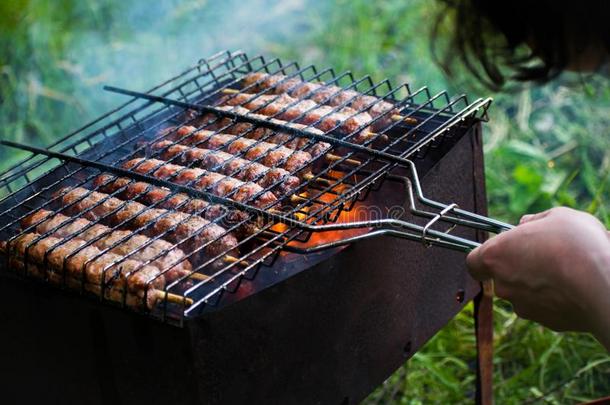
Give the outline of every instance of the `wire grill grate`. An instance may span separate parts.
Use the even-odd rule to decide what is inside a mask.
[[[95,295],[100,299],[144,312],[177,325],[219,304],[226,293],[237,293],[264,269],[275,265],[281,252],[307,252],[299,247],[318,229],[330,230],[343,211],[350,211],[399,167],[407,168],[412,160],[421,169],[433,165],[447,148],[477,120],[485,119],[490,100],[479,99],[470,104],[464,95],[451,99],[445,91],[433,95],[426,87],[413,91],[406,84],[394,88],[387,80],[376,84],[368,77],[355,79],[350,72],[338,75],[331,69],[320,70],[261,56],[250,58],[243,52],[226,52],[208,58],[143,94],[124,92],[138,96],[44,149],[29,148],[33,155],[0,175],[0,240],[6,241],[4,267],[15,271],[2,273],[30,277]],[[243,84],[244,76],[254,72],[285,75],[285,80],[297,79],[307,82],[332,84],[389,102],[403,118],[381,126],[383,115],[364,121],[355,119],[371,109],[349,110],[353,98],[333,106],[329,105],[312,120],[313,110],[302,109],[292,118],[272,122],[267,109],[273,107],[273,89]],[[296,185],[283,194],[277,190],[286,182],[286,174],[268,183],[264,172],[249,170],[254,164],[288,171]],[[231,152],[218,166],[192,156],[195,147],[207,149],[207,156],[217,157],[218,151]],[[245,105],[254,106],[248,113],[220,108],[247,93],[253,94]],[[290,167],[285,144],[305,156],[317,146],[321,152]],[[300,105],[299,100],[275,110],[274,116],[283,118]],[[61,213],[69,218],[51,227],[47,224]],[[37,222],[30,219],[41,210],[49,212]],[[202,119],[212,112],[214,119]],[[126,179],[120,186],[115,179]],[[263,111],[265,116],[251,115]]]

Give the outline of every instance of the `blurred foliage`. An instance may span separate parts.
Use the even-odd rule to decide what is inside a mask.
[[[62,2],[62,8],[53,2],[22,0],[1,2],[0,11],[0,95],[1,104],[0,125],[2,137],[22,142],[46,145],[66,133],[68,129],[86,123],[81,120],[85,114],[108,106],[96,102],[96,97],[91,97],[91,86],[99,83],[99,78],[94,77],[91,72],[85,71],[84,66],[70,57],[70,52],[81,40],[85,32],[93,32],[101,38],[113,30],[113,13],[120,9],[120,3],[103,5],[96,2],[70,0]],[[25,154],[2,148],[0,152],[2,166],[6,167],[22,158]]]
[[[437,13],[433,3],[422,0],[335,0],[331,1],[299,0],[241,2],[234,0],[219,2],[201,0],[131,1],[65,0],[60,3],[37,0],[11,0],[0,2],[0,126],[3,138],[46,146],[116,104],[121,98],[102,92],[100,84],[106,82],[138,89],[150,87],[203,57],[225,48],[261,52],[301,62],[334,67],[337,72],[351,69],[357,77],[370,73],[375,80],[390,78],[393,83],[410,82],[413,90],[429,83],[433,92],[447,89],[453,94],[488,95],[461,70],[450,80],[433,64],[428,33]],[[610,227],[610,137],[607,130],[610,118],[610,89],[604,76],[567,77],[548,85],[534,88],[526,87],[494,96],[490,120],[485,129],[487,183],[491,215],[515,223],[523,213],[540,211],[561,204],[593,212]],[[495,391],[498,403],[571,403],[610,393],[610,357],[591,337],[579,334],[558,334],[517,318],[505,302],[495,302]],[[472,403],[475,356],[472,309],[470,305],[407,363],[406,367],[366,401],[372,403]],[[7,168],[25,155],[0,147],[0,169]]]

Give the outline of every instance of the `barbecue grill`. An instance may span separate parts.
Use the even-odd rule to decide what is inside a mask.
[[[45,149],[3,141],[4,145],[30,151],[32,156],[0,175],[0,239],[2,243],[2,351],[6,397],[30,401],[55,398],[62,403],[80,403],[85,394],[91,404],[171,400],[175,403],[233,403],[249,401],[275,403],[354,403],[362,400],[471,300],[478,296],[480,364],[489,364],[489,301],[464,269],[463,253],[477,246],[487,232],[500,232],[510,226],[486,217],[480,134],[491,99],[450,98],[445,91],[434,95],[425,87],[418,90],[332,71],[227,51],[211,57],[146,92],[106,87],[131,97],[127,102]],[[308,82],[313,90],[297,99],[279,93],[283,83],[299,87]],[[478,400],[490,400],[489,369],[479,370]],[[369,105],[355,108],[362,94],[373,96]],[[25,390],[34,376],[38,390]]]

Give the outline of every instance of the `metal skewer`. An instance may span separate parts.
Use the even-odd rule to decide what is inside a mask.
[[[325,184],[325,185],[329,186],[333,183],[330,180],[322,177],[316,177],[313,173],[309,172],[304,174],[303,173],[302,177],[305,181],[309,181],[307,182],[313,181]]]
[[[167,302],[173,303],[181,305],[183,304],[188,307],[194,303],[193,299],[188,297],[184,297],[179,295],[156,289],[150,291],[158,298],[162,300],[167,299]]]
[[[417,119],[416,119],[412,117],[406,117],[402,115],[397,114],[393,114],[391,117],[391,120],[397,122],[403,121],[404,122],[411,125],[417,125],[418,123]]]

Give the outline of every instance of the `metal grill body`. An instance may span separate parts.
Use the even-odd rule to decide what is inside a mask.
[[[469,104],[463,96],[452,100],[444,93],[432,95],[425,87],[415,92],[405,86],[397,88],[323,70],[227,52],[213,57],[150,91],[165,98],[156,100],[135,99],[9,170],[0,178],[0,236],[7,241],[21,233],[20,220],[41,208],[57,212],[66,208],[57,192],[64,187],[96,189],[95,179],[102,174],[147,182],[156,187],[168,186],[168,197],[147,204],[146,213],[179,194],[229,208],[210,220],[205,209],[196,214],[227,231],[207,244],[190,245],[182,239],[151,233],[152,223],[133,224],[133,217],[117,224],[109,217],[87,216],[88,209],[67,211],[70,215],[110,226],[110,231],[129,227],[150,238],[149,244],[165,240],[184,250],[191,267],[171,280],[166,273],[148,281],[141,305],[132,305],[126,286],[112,299],[105,294],[114,287],[103,280],[101,293],[91,294],[84,277],[68,284],[66,272],[47,270],[48,259],[34,264],[43,270],[37,278],[13,266],[5,253],[2,316],[9,332],[1,336],[8,397],[61,398],[62,403],[79,403],[83,397],[100,399],[100,403],[172,401],[176,403],[352,403],[360,400],[410,356],[479,292],[479,285],[466,275],[462,254],[386,236],[365,239],[357,244],[331,244],[333,249],[320,249],[321,225],[344,222],[355,209],[397,216],[423,228],[422,240],[438,242],[426,235],[428,220],[409,215],[405,179],[410,170],[393,157],[414,161],[427,193],[441,201],[452,201],[468,211],[485,213],[479,124],[475,123],[490,103],[484,100]],[[150,143],[177,134],[175,127],[193,122],[208,112],[290,135],[309,139],[301,149],[322,141],[331,143],[332,160],[322,155],[313,161],[314,170],[295,192],[274,201],[261,199],[274,188],[262,186],[252,199],[236,202],[232,193],[219,197],[190,183],[170,184],[178,177],[160,179],[149,172],[137,174],[120,170],[122,164],[136,157],[160,158]],[[334,83],[391,100],[412,123],[396,122],[356,145],[353,140],[363,128],[352,134],[333,130],[322,133],[217,110],[217,102],[231,93],[222,90],[239,88],[240,77],[250,71],[265,71],[308,80]],[[246,224],[255,226],[255,232],[236,239],[236,245],[211,251],[210,245],[238,232]],[[37,365],[41,390],[23,392],[25,369]],[[363,226],[337,233],[334,237],[365,235],[372,230]],[[120,308],[133,309],[180,328],[147,320]],[[481,240],[474,230],[458,229],[454,236]],[[159,293],[159,302],[144,309],[152,290]],[[226,221],[236,209],[243,214],[238,221]],[[158,256],[144,261],[135,273],[157,260]],[[65,293],[45,287],[49,283],[64,287]],[[32,258],[22,257],[26,271]],[[307,168],[291,172],[300,178]],[[76,291],[89,297],[87,301],[72,293]],[[74,388],[67,388],[61,381],[71,381]],[[195,115],[186,106],[200,110]],[[164,286],[152,283],[166,279]],[[24,285],[23,278],[35,281]]]
[[[479,285],[469,278],[463,264],[463,254],[388,237],[381,237],[353,245],[312,268],[230,306],[185,323],[184,328],[171,327],[113,308],[17,281],[3,282],[1,287],[3,328],[1,354],[5,397],[26,403],[57,398],[60,403],[81,403],[84,397],[90,403],[159,403],[168,401],[178,404],[213,403],[356,403],[367,395],[440,329],[479,291]],[[481,212],[485,209],[480,145],[473,130],[423,179],[433,196],[440,198],[458,195],[460,206]],[[464,302],[458,302],[459,291],[464,291]],[[37,390],[29,389],[31,381],[36,381]]]

